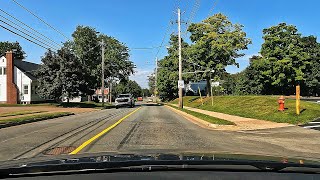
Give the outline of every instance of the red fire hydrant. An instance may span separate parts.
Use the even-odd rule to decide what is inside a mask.
[[[284,111],[285,109],[285,105],[284,107],[285,103],[285,99],[284,96],[280,96],[278,100],[278,102],[279,106],[278,111]]]

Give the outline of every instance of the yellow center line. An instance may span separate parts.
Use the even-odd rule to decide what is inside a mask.
[[[133,114],[140,109],[141,109],[141,107],[128,114],[122,118],[112,125],[102,131],[93,137],[86,141],[69,154],[72,155],[76,154],[91,143],[109,131],[115,127],[119,124],[124,120]]]

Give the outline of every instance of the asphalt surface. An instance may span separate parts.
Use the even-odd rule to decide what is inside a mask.
[[[14,160],[28,158],[49,157],[51,158],[61,154],[66,154],[71,151],[61,152],[57,149],[75,149],[96,135],[112,126],[121,119],[124,119],[119,124],[98,138],[84,146],[77,154],[108,153],[108,152],[145,154],[150,153],[179,153],[184,152],[207,153],[230,153],[258,155],[268,155],[286,157],[302,157],[310,159],[316,158],[320,160],[320,131],[298,127],[276,128],[278,129],[235,132],[204,129],[173,112],[164,106],[150,104],[148,105],[144,104],[131,108],[111,109],[48,120],[6,128],[0,129],[0,161]],[[129,116],[125,116],[136,110],[138,111]],[[49,154],[55,151],[55,155]]]

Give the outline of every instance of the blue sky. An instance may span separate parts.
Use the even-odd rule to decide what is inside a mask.
[[[174,12],[178,5],[184,13],[182,15],[182,20],[188,20],[192,8],[194,4],[195,0],[92,0],[57,0],[53,1],[25,0],[16,0],[20,3],[35,13],[70,38],[72,33],[77,25],[86,25],[94,27],[100,32],[115,37],[126,44],[131,50],[131,60],[137,65],[136,74],[130,78],[135,80],[143,87],[147,87],[147,77],[153,70],[155,66],[154,62],[158,49],[144,50],[134,50],[134,48],[154,47],[159,46],[168,28],[169,29],[164,44],[167,44],[170,33],[177,33],[177,24],[169,25],[171,20],[176,20],[176,15]],[[228,16],[232,22],[244,25],[244,31],[247,32],[247,36],[252,39],[252,44],[245,52],[245,56],[237,60],[240,64],[240,68],[232,66],[228,67],[227,71],[233,73],[243,70],[248,64],[248,58],[253,55],[258,53],[263,42],[262,37],[262,30],[273,25],[283,22],[296,25],[299,31],[304,35],[312,35],[319,36],[320,23],[319,19],[320,15],[320,1],[316,0],[308,0],[304,1],[292,0],[214,0],[200,0],[200,7],[194,17],[193,22],[198,22],[215,13],[220,12]],[[0,8],[13,15],[34,28],[57,42],[64,42],[66,39],[42,23],[10,0],[1,0]],[[31,62],[40,63],[41,57],[44,54],[45,50],[17,36],[10,33],[3,29],[0,29],[0,41],[18,41],[26,52],[27,56],[26,60]],[[166,53],[165,48],[160,48],[159,58],[163,57]],[[183,26],[184,31],[187,26]]]

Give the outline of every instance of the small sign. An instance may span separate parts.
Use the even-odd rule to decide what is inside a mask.
[[[178,83],[178,88],[184,88],[184,80],[179,80]]]
[[[212,82],[211,85],[213,87],[217,87],[221,84],[218,82]]]

